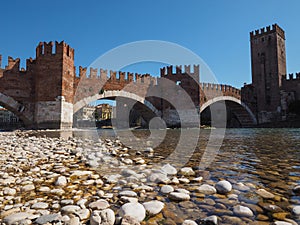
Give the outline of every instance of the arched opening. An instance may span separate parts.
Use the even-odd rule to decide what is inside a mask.
[[[13,130],[17,129],[22,128],[25,126],[22,120],[15,114],[11,111],[6,108],[2,107],[0,103],[0,130]]]
[[[203,105],[200,110],[201,116],[201,125],[211,126],[212,122],[211,109],[212,107],[217,108],[222,108],[217,106],[221,105],[219,106],[224,105],[222,112],[216,112],[219,113],[226,114],[226,127],[230,128],[251,127],[255,126],[257,123],[256,119],[254,115],[249,108],[238,99],[237,99],[233,97],[225,96],[221,96],[215,98],[208,101],[204,104]],[[216,122],[215,120],[215,124],[219,124]]]
[[[21,128],[25,127],[30,124],[30,119],[29,119],[24,115],[25,107],[20,103],[16,101],[12,98],[2,93],[0,93],[0,129],[5,130],[12,130]]]
[[[122,91],[105,91],[90,97],[83,99],[79,101],[74,104],[74,127],[85,127],[89,126],[106,127],[126,128],[137,127],[147,127],[148,123],[153,117],[158,116],[158,111],[150,102],[143,98],[139,96],[132,93],[127,92],[120,90]],[[101,104],[95,104],[91,105],[89,104],[98,100],[111,100],[115,101],[115,105]],[[78,114],[82,114],[82,111],[85,115],[86,122],[78,122]],[[104,115],[109,115],[107,117]]]

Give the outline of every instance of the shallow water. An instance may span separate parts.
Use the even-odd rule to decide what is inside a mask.
[[[220,133],[218,138],[212,142],[210,148],[206,149],[211,134],[215,130],[201,130],[198,137],[199,130],[194,129],[186,130],[158,130],[151,132],[145,130],[125,131],[103,130],[93,130],[77,131],[70,134],[72,136],[90,139],[119,137],[122,142],[133,149],[141,151],[148,146],[154,147],[155,151],[154,157],[150,159],[152,164],[169,162],[173,165],[180,166],[188,165],[196,168],[203,167],[203,163],[206,163],[205,170],[210,172],[206,180],[218,181],[225,178],[235,185],[239,182],[256,185],[256,189],[263,188],[287,201],[280,200],[272,203],[281,206],[286,211],[290,205],[300,205],[300,197],[293,193],[292,189],[296,186],[300,184],[300,129],[260,129],[226,129],[224,139]],[[239,196],[239,200],[247,204],[258,204],[263,200],[248,192],[241,192]],[[48,133],[39,133],[39,135],[55,136],[57,133],[52,132]],[[197,200],[197,198],[193,198],[193,203],[201,206],[202,202]],[[300,223],[300,219],[289,217]],[[175,158],[169,156],[175,152]],[[218,146],[220,140],[222,141],[222,145]],[[183,140],[179,141],[182,136],[184,136]],[[202,159],[205,155],[206,160]]]

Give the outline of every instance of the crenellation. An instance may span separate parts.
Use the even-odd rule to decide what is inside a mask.
[[[167,75],[173,75],[173,66],[171,65],[172,66],[167,66]]]
[[[52,56],[61,55],[59,56],[63,55],[72,59],[74,59],[74,49],[73,49],[67,44],[63,41],[59,42],[55,41],[55,45],[54,46],[54,42],[50,41],[51,42],[40,42],[36,48],[36,56],[37,58],[43,56],[49,56],[54,55]]]
[[[28,71],[32,71],[35,64],[36,60],[34,60],[30,57],[29,59],[26,59],[26,70]]]
[[[160,75],[161,77],[166,76],[175,76],[185,75],[185,74],[189,75],[194,78],[198,79],[198,77],[200,73],[200,66],[198,65],[193,65],[193,71],[191,71],[191,65],[184,65],[184,66],[184,70],[182,69],[183,67],[182,65],[179,65],[175,66],[175,73],[174,71],[174,67],[171,65],[166,67],[160,68]]]
[[[90,78],[97,78],[98,77],[97,72],[98,74],[98,69],[96,68],[90,68]]]
[[[119,71],[119,78],[120,82],[125,82],[126,78],[126,72]]]
[[[118,72],[114,71],[110,70],[110,80],[115,81],[116,81],[117,73]]]
[[[264,27],[260,29],[255,30],[254,33],[252,30],[250,33],[250,37],[251,39],[255,39],[260,37],[266,35],[277,32],[281,37],[285,38],[285,34],[283,29],[278,26],[277,24],[273,24],[271,30],[271,26]]]
[[[87,67],[85,67],[79,66],[79,77],[86,78],[87,78],[87,72],[86,74],[87,70]]]
[[[129,82],[133,82],[134,78],[134,74],[129,72],[127,72],[128,83]]]
[[[194,68],[194,75],[198,75],[199,77],[200,71],[200,65],[195,65],[193,66]]]
[[[52,55],[52,50],[54,43],[51,41],[47,43],[48,42],[45,42],[43,43],[44,47],[44,55]]]
[[[141,81],[141,74],[137,73],[135,73],[135,81],[136,83],[140,83]]]
[[[184,73],[189,74],[191,74],[191,66],[189,65],[184,65]]]
[[[162,77],[166,75],[167,75],[166,72],[166,68],[164,67],[162,68],[160,68],[160,76]]]
[[[176,66],[176,74],[178,75],[182,75],[183,74],[182,71],[182,66],[180,65],[178,66]]]
[[[5,70],[20,71],[20,58],[13,59],[11,56],[8,56],[8,64],[5,68]]]
[[[286,74],[282,76],[282,81],[288,81],[299,80],[300,78],[300,72],[296,72],[295,74],[293,73],[289,73],[288,76]]]
[[[36,48],[36,58],[44,54],[44,47],[43,42],[39,42],[38,46]]]
[[[100,79],[106,80],[108,77],[108,70],[100,69]]]

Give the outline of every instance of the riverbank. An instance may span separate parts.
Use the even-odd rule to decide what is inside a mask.
[[[143,224],[247,224],[297,224],[297,218],[300,213],[299,206],[290,203],[284,194],[265,189],[255,183],[246,183],[231,179],[212,177],[209,171],[203,171],[196,167],[175,168],[175,165],[166,164],[157,166],[153,159],[158,153],[150,147],[138,150],[134,150],[125,146],[118,140],[95,140],[70,137],[68,139],[30,136],[27,132],[14,132],[10,133],[0,133],[0,151],[1,155],[0,164],[0,220],[6,224],[69,224],[73,225],[82,224],[120,224],[124,225]],[[294,185],[293,189],[296,197],[300,187]],[[288,188],[282,182],[282,190]]]

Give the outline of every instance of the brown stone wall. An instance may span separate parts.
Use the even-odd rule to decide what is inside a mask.
[[[295,100],[300,100],[300,73],[295,74],[297,75],[291,74],[289,75],[289,79],[288,79],[285,77],[283,78],[282,83],[282,90],[284,90],[286,92],[293,92],[294,94]]]
[[[252,80],[252,83],[255,89],[255,96],[257,99],[257,108],[258,112],[265,111],[271,112],[275,112],[280,105],[280,97],[281,79],[282,75],[286,74],[286,64],[285,41],[285,35],[283,30],[276,24],[271,27],[263,28],[250,33],[251,51]]]

